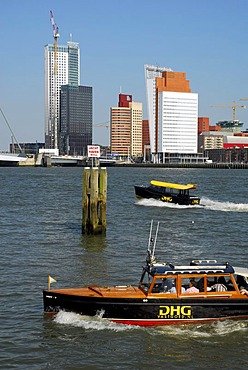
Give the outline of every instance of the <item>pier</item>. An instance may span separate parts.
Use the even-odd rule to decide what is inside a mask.
[[[101,168],[99,172],[98,167],[85,167],[83,174],[82,204],[82,234],[102,234],[106,233],[106,210],[107,188],[107,173],[106,168]]]

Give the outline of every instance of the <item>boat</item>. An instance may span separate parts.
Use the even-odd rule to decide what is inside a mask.
[[[134,186],[136,198],[140,200],[144,198],[148,199],[151,198],[165,202],[178,204],[181,205],[200,205],[200,198],[196,196],[190,194],[190,190],[196,189],[196,184],[185,184],[187,185],[152,180],[149,186]]]
[[[5,153],[0,153],[0,167],[9,167],[18,166],[20,162],[23,162],[27,160],[27,156],[23,154]]]
[[[51,289],[43,290],[44,314],[55,314],[62,310],[89,316],[93,316],[120,324],[144,326],[160,326],[174,324],[192,324],[232,319],[248,319],[248,268],[234,267],[227,262],[220,264],[215,260],[193,260],[187,265],[177,265],[165,262],[159,263],[155,256],[155,249],[159,227],[159,221],[154,232],[152,219],[150,229],[146,261],[142,269],[140,281],[137,286],[131,285],[100,286],[95,285],[73,288]],[[219,281],[225,280],[225,286]],[[193,284],[193,288],[188,289]]]
[[[99,160],[99,165],[102,167],[106,167],[115,166],[116,162],[116,160],[112,158],[104,158],[100,157]]]

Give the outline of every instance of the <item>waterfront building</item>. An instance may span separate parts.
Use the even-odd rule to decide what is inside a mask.
[[[149,161],[150,161],[150,143],[149,126],[149,121],[147,120],[143,120],[142,123],[142,142],[143,154],[143,158],[144,162]]]
[[[198,138],[199,152],[204,152],[204,150],[217,149],[222,149],[223,147],[224,139],[224,135],[223,135],[220,133],[208,131],[201,133]]]
[[[58,45],[56,49],[56,54],[54,51],[54,45],[50,44],[46,45],[44,49],[45,55],[45,144],[46,148],[58,149],[58,144],[60,101],[60,91],[62,85],[78,86],[80,83],[80,51],[78,43],[70,41],[66,46]]]
[[[181,157],[186,157],[197,156],[197,141],[198,119],[198,94],[191,92],[189,81],[186,78],[186,73],[182,72],[174,72],[165,68],[163,70],[154,70],[150,77],[147,69],[145,68],[146,73],[147,89],[148,113],[149,119],[150,137],[151,151],[153,154],[153,162],[159,162],[181,160]],[[152,121],[150,123],[150,116]]]
[[[238,163],[244,164],[248,163],[248,148],[247,146],[245,147],[236,147],[230,148],[216,149],[206,150],[204,153],[205,156],[210,159],[215,163],[226,163],[228,164],[233,163],[237,164]]]
[[[150,139],[151,153],[155,153],[156,130],[156,78],[158,77],[162,77],[162,73],[166,71],[172,71],[170,68],[151,65],[147,63],[144,67],[146,87],[147,107],[147,112],[149,124],[149,131]]]
[[[209,131],[209,117],[198,117],[198,133],[202,133],[204,131]]]
[[[23,153],[26,154],[38,154],[40,149],[44,148],[45,147],[45,143],[37,142],[38,141],[31,143],[30,142],[22,143],[11,143],[10,146],[10,153],[19,153],[21,148]]]
[[[110,107],[110,139],[111,153],[121,157],[135,157],[142,156],[143,151],[142,148],[142,103],[138,102],[132,102],[132,95],[119,94],[119,98],[118,107]]]
[[[226,121],[220,121],[215,124],[220,127],[220,130],[227,131],[231,132],[240,133],[244,124],[244,123],[240,121],[235,119],[236,120]]]
[[[65,85],[61,86],[60,99],[60,112],[59,141],[59,151],[61,155],[80,155],[87,156],[87,146],[92,144],[92,87],[87,86]]]

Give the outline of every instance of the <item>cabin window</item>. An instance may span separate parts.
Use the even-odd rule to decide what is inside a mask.
[[[189,276],[191,277],[181,279],[181,292],[182,294],[197,293],[204,291],[204,279],[203,277],[195,276]]]
[[[239,290],[244,289],[248,290],[248,279],[246,277],[239,275],[234,275],[236,283],[237,283]]]
[[[145,291],[147,292],[149,289],[151,283],[152,277],[146,272],[144,273],[143,273],[140,283],[140,287]]]
[[[166,277],[164,278],[157,278],[153,287],[152,292],[153,293],[176,293],[176,278]]]
[[[236,289],[236,285],[235,281],[232,280],[231,276],[225,275],[227,276],[220,276],[222,275],[216,276],[217,275],[213,276],[209,275],[206,277],[207,281],[207,291],[210,292],[216,292],[235,291]]]

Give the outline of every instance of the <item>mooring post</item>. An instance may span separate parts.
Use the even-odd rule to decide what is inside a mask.
[[[101,168],[99,173],[98,167],[94,167],[90,169],[89,167],[85,167],[83,174],[83,180],[82,203],[82,211],[83,215],[82,220],[82,233],[93,234],[98,234],[106,232],[106,209],[107,187],[107,173],[106,168]]]
[[[107,171],[105,167],[103,168],[102,169],[101,167],[99,180],[100,180],[99,186],[100,192],[100,201],[99,218],[99,222],[101,223],[103,230],[105,230],[104,232],[106,232],[106,215],[107,197]]]

